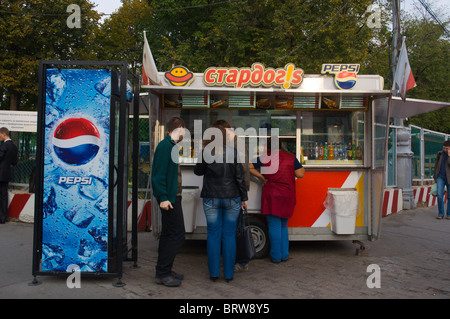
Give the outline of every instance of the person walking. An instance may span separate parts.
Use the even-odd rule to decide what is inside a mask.
[[[437,219],[443,219],[445,210],[444,207],[444,190],[446,186],[447,192],[447,207],[446,218],[450,220],[450,193],[449,189],[450,175],[450,140],[448,140],[443,143],[443,150],[438,152],[436,159],[434,170],[434,175],[433,177],[437,185],[437,192],[438,214]]]
[[[287,222],[293,213],[296,202],[295,179],[304,177],[305,170],[294,155],[280,149],[271,152],[266,149],[266,153],[262,155],[263,161],[259,158],[256,159],[256,163],[250,163],[250,173],[263,181],[263,186],[261,200],[261,213],[266,216],[269,234],[269,238],[271,246],[270,250],[271,262],[276,263],[283,261],[287,261],[289,256],[289,242]],[[263,166],[270,166],[274,164],[268,160],[267,155],[271,161],[278,161],[277,170],[270,171],[270,174],[262,174],[256,170]]]
[[[18,159],[18,149],[9,136],[9,131],[5,126],[0,129],[0,141],[2,142],[0,146],[0,224],[4,224],[6,220],[8,208],[8,184],[11,179],[11,166],[17,165]]]
[[[210,141],[206,142],[205,148],[202,150],[201,159],[195,166],[194,173],[198,176],[203,176],[203,185],[201,193],[203,200],[203,207],[207,222],[207,244],[208,266],[211,281],[215,281],[219,278],[220,272],[220,266],[221,254],[223,258],[223,271],[224,279],[228,282],[233,280],[236,254],[236,231],[237,223],[240,212],[243,208],[247,209],[247,191],[244,180],[244,175],[242,165],[238,160],[237,152],[234,148],[226,146],[227,136],[226,130],[221,126],[214,127],[216,133]],[[211,146],[214,140],[214,149],[206,146]]]
[[[152,164],[151,181],[153,194],[160,206],[162,227],[159,242],[155,281],[158,284],[162,284],[169,287],[174,287],[179,286],[184,278],[183,275],[175,273],[172,269],[175,258],[185,239],[185,232],[181,193],[182,189],[181,172],[179,164],[172,159],[172,150],[183,138],[185,131],[185,124],[183,120],[178,117],[171,118],[166,126],[168,134],[157,146],[154,155]]]

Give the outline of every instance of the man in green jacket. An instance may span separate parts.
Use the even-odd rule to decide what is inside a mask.
[[[184,276],[176,273],[172,271],[173,262],[179,249],[185,241],[185,234],[184,221],[181,200],[181,171],[178,163],[173,161],[172,156],[172,150],[183,138],[185,131],[185,123],[180,117],[174,117],[167,123],[166,127],[168,135],[157,145],[153,159],[151,179],[153,195],[157,200],[161,210],[162,229],[159,241],[158,254],[158,258],[156,266],[156,275],[155,279],[156,283],[171,287],[179,286]]]

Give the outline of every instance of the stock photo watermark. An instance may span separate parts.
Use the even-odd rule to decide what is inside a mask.
[[[81,10],[79,5],[75,4],[70,4],[67,8],[66,13],[71,13],[67,19],[66,21],[67,27],[72,29],[75,28],[81,28]]]
[[[371,273],[368,277],[366,281],[366,284],[369,289],[377,288],[381,288],[381,269],[379,265],[375,264],[371,264],[367,267],[366,272]]]
[[[66,272],[71,273],[68,277],[66,281],[66,284],[69,289],[77,288],[81,288],[81,270],[79,266],[75,264],[72,264],[67,267]]]

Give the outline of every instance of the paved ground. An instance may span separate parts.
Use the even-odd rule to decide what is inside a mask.
[[[130,262],[125,262],[123,281],[127,286],[120,288],[112,287],[116,280],[109,278],[81,278],[81,288],[68,289],[66,285],[66,278],[42,276],[37,278],[43,283],[35,287],[27,285],[33,280],[31,273],[33,226],[29,224],[10,222],[0,226],[0,298],[86,298],[153,299],[157,298],[222,299],[246,299],[353,298],[365,299],[404,298],[448,299],[450,295],[450,220],[436,220],[436,208],[419,208],[384,217],[381,240],[367,243],[367,256],[355,256],[357,246],[349,241],[329,242],[291,242],[289,262],[273,264],[267,259],[255,260],[250,263],[250,272],[236,273],[233,282],[227,283],[222,279],[214,283],[209,280],[205,241],[186,242],[176,260],[174,270],[185,275],[184,283],[179,288],[167,288],[154,283],[154,269],[157,253],[157,242],[151,233],[139,232],[139,269],[133,269]],[[366,270],[371,263],[379,266],[380,288],[367,288],[367,278],[371,276],[369,282],[376,283],[372,278],[376,272]]]

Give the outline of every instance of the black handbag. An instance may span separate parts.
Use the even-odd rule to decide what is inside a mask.
[[[252,259],[256,258],[256,251],[250,228],[248,224],[248,213],[244,208],[240,213],[237,226],[236,233],[236,263],[248,263]]]

